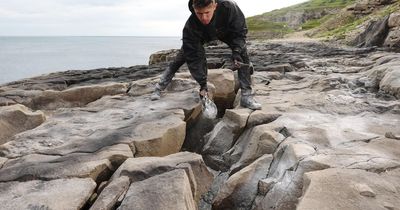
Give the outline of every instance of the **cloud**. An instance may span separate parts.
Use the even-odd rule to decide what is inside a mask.
[[[12,1],[0,1],[0,35],[141,35],[180,36],[184,24],[190,13],[187,7],[187,0],[84,0],[14,0]],[[237,0],[237,2],[244,12],[246,16],[250,16],[262,13],[266,11],[270,8],[279,7],[277,3],[288,2],[301,2],[302,0],[273,1],[257,0]]]

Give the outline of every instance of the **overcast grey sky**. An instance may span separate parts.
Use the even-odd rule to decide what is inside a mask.
[[[51,36],[55,35],[92,36],[180,36],[182,28],[190,13],[187,7],[188,0],[0,0],[0,36],[38,36],[42,35]],[[246,17],[252,16],[276,9],[300,3],[307,0],[235,0],[243,11]]]

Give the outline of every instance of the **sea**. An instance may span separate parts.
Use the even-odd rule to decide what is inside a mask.
[[[152,37],[120,36],[59,36],[55,37],[0,37],[0,85],[9,82],[59,71],[74,70],[86,70],[99,68],[116,67],[127,67],[137,65],[147,65],[151,54],[160,50],[175,49],[179,49],[182,43],[180,37]]]

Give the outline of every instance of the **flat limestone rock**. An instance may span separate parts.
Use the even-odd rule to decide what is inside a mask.
[[[104,179],[104,176],[110,176],[110,173],[116,170],[118,166],[122,164],[127,159],[133,157],[133,154],[129,146],[124,144],[120,144],[109,147],[106,147],[96,153],[92,153],[88,154],[84,153],[76,153],[63,156],[56,156],[32,154],[6,162],[6,164],[0,170],[0,182],[20,180],[43,179],[57,179],[73,177],[77,177],[92,178],[93,180]]]
[[[42,124],[46,119],[44,113],[40,111],[33,112],[23,105],[19,104],[9,106],[0,106],[0,145],[7,142],[7,139],[18,133],[28,130],[32,129]]]
[[[38,181],[40,180],[25,182],[8,182],[0,183],[0,199],[1,205],[0,209],[60,209],[71,210],[73,209],[78,210],[82,208],[90,197],[97,184],[91,178],[81,179],[75,178],[73,179],[61,179],[49,181]]]
[[[400,206],[400,196],[398,190],[400,186],[400,179],[398,175],[378,174],[356,169],[326,169],[326,170],[311,172],[305,174],[305,182],[303,190],[304,193],[297,207],[298,210],[337,209],[350,209],[359,210],[385,209],[385,206]]]
[[[121,205],[118,209],[120,210],[131,209],[145,210],[152,209],[159,209],[190,210],[196,210],[197,208],[193,198],[189,180],[184,170],[174,170],[150,178],[139,182],[132,183]]]
[[[133,148],[137,147],[135,156],[162,156],[178,152],[182,146],[185,136],[186,129],[185,114],[190,115],[194,110],[199,108],[200,104],[198,100],[198,95],[190,90],[181,93],[172,93],[162,99],[156,103],[149,103],[150,99],[146,96],[134,97],[125,96],[105,97],[81,108],[77,108],[60,110],[50,118],[40,128],[26,132],[9,142],[0,147],[0,154],[6,157],[18,157],[25,155],[36,153],[52,155],[65,155],[73,153],[92,153],[97,151],[104,147],[121,143],[128,144]]]
[[[120,177],[126,176],[130,178],[131,182],[135,182],[144,180],[151,177],[170,171],[178,169],[185,169],[188,174],[193,174],[193,177],[189,175],[190,180],[193,184],[194,192],[194,198],[197,203],[201,195],[207,192],[210,186],[213,179],[213,175],[211,173],[207,168],[201,156],[197,154],[193,153],[185,152],[178,153],[163,157],[147,157],[131,158],[126,160],[118,169],[113,175],[111,179],[112,182]]]
[[[83,106],[89,103],[97,100],[104,96],[109,95],[114,95],[121,94],[126,92],[127,84],[119,83],[111,83],[109,84],[95,85],[83,86],[75,87],[61,91],[50,90],[46,90],[36,95],[30,100],[26,102],[26,105],[32,108],[37,109],[48,109],[53,110],[58,108],[62,108]]]

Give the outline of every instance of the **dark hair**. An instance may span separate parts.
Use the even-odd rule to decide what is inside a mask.
[[[211,3],[215,3],[215,0],[193,0],[193,3],[192,4],[193,8],[204,8],[210,5]]]

